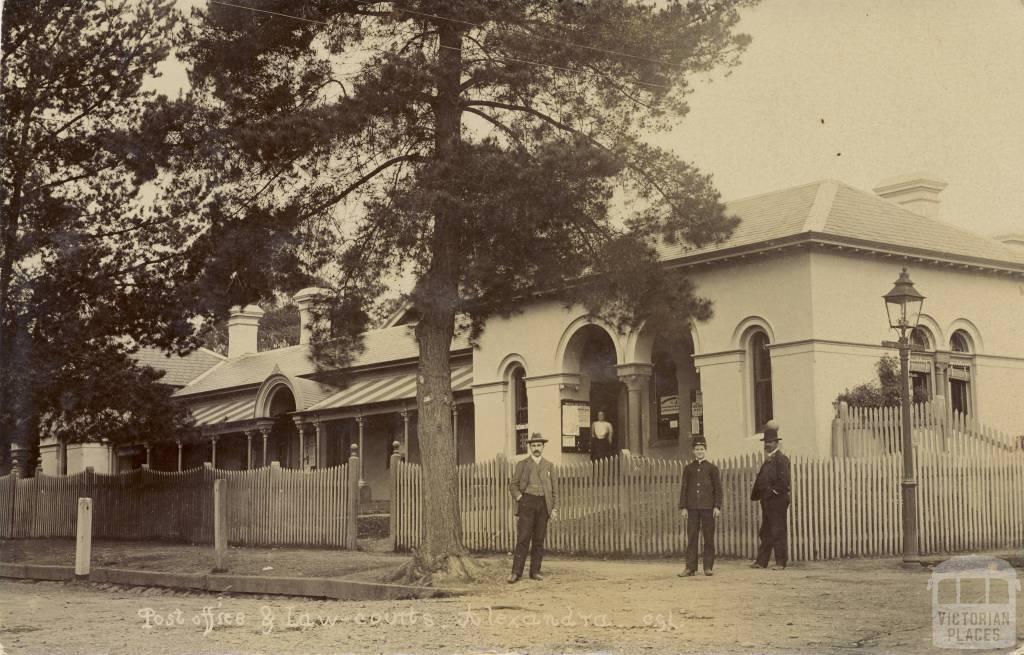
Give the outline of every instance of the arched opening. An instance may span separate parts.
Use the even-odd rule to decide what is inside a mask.
[[[618,357],[614,342],[608,332],[598,325],[590,324],[583,326],[573,334],[567,345],[563,361],[563,373],[579,373],[579,386],[576,392],[563,397],[563,402],[569,400],[586,403],[589,407],[591,424],[603,414],[604,420],[611,424],[612,434],[609,448],[605,452],[615,454],[623,447],[625,435],[626,399],[625,387],[618,377]],[[590,438],[590,426],[581,425],[580,452],[589,453],[591,449]]]
[[[651,353],[652,373],[650,383],[650,441],[657,447],[667,447],[676,449],[670,455],[678,457],[689,457],[691,438],[696,435],[703,435],[703,407],[699,375],[693,363],[693,344],[690,335],[685,334],[678,337],[667,338],[659,337],[655,339]]]
[[[770,342],[767,333],[762,330],[758,329],[751,332],[748,341],[747,353],[750,364],[750,370],[753,404],[754,432],[761,432],[767,421],[773,418],[772,368],[770,352],[768,347]]]
[[[933,392],[934,346],[935,341],[928,329],[919,325],[911,333],[910,339],[912,350],[910,364],[910,372],[912,387],[912,397],[917,401],[933,398]]]
[[[509,380],[509,386],[511,413],[510,419],[511,423],[511,431],[514,441],[516,454],[524,454],[528,451],[526,441],[529,431],[529,415],[528,398],[526,384],[526,370],[520,363],[512,368]]]
[[[268,408],[268,416],[274,420],[270,433],[268,447],[268,456],[271,461],[279,461],[282,467],[289,468],[301,468],[301,454],[299,450],[297,429],[291,417],[296,408],[295,398],[291,390],[282,385],[273,391]]]
[[[952,411],[964,415],[968,415],[972,413],[971,409],[973,405],[971,378],[974,348],[973,340],[966,330],[958,329],[950,335],[950,349],[953,354],[949,367],[950,405]]]

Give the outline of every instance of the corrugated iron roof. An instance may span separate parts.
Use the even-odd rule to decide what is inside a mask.
[[[318,411],[378,403],[411,398],[416,397],[417,385],[417,372],[410,372],[401,374],[376,377],[357,381],[344,390],[309,408],[309,411]],[[471,363],[452,367],[451,374],[452,392],[471,389],[473,372]]]
[[[240,421],[254,418],[256,393],[248,393],[240,396],[229,398],[221,398],[204,402],[190,403],[189,407],[197,427],[213,425],[218,423]]]
[[[223,362],[187,386],[177,391],[175,395],[180,397],[218,390],[261,383],[278,368],[281,373],[292,378],[314,375],[318,370],[311,357],[310,345],[297,345],[234,358]],[[389,328],[367,331],[364,335],[364,350],[355,355],[351,364],[353,368],[409,359],[415,359],[418,355],[418,348],[413,332],[414,326],[402,325]],[[469,348],[468,336],[458,335],[453,339],[452,350],[461,350]]]

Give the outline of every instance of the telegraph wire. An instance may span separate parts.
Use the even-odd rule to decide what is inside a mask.
[[[625,57],[668,67],[675,67],[674,64],[636,55],[537,35],[519,33],[519,36],[546,41],[566,46],[580,48],[621,57]],[[315,24],[330,25],[327,21],[318,20],[230,3],[222,0],[208,0],[212,4],[216,4]],[[419,12],[403,8],[395,8],[396,11],[418,16],[431,18],[474,27],[484,29],[485,25],[459,19],[450,18],[434,14]],[[587,72],[576,69],[509,57],[499,57],[505,60],[547,67],[573,73],[583,73]],[[633,83],[660,88],[669,88],[664,85],[635,81]]]

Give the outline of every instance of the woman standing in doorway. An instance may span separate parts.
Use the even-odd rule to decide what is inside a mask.
[[[611,423],[606,420],[604,411],[599,410],[597,414],[597,420],[592,423],[591,428],[590,452],[592,461],[611,456],[614,450],[613,445],[614,429]]]

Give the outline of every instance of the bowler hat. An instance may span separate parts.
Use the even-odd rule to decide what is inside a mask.
[[[534,443],[538,442],[542,443],[546,443],[548,440],[542,436],[540,432],[535,432],[527,439],[527,443]]]
[[[781,439],[778,435],[779,424],[774,420],[768,420],[765,424],[761,441],[780,441]]]

